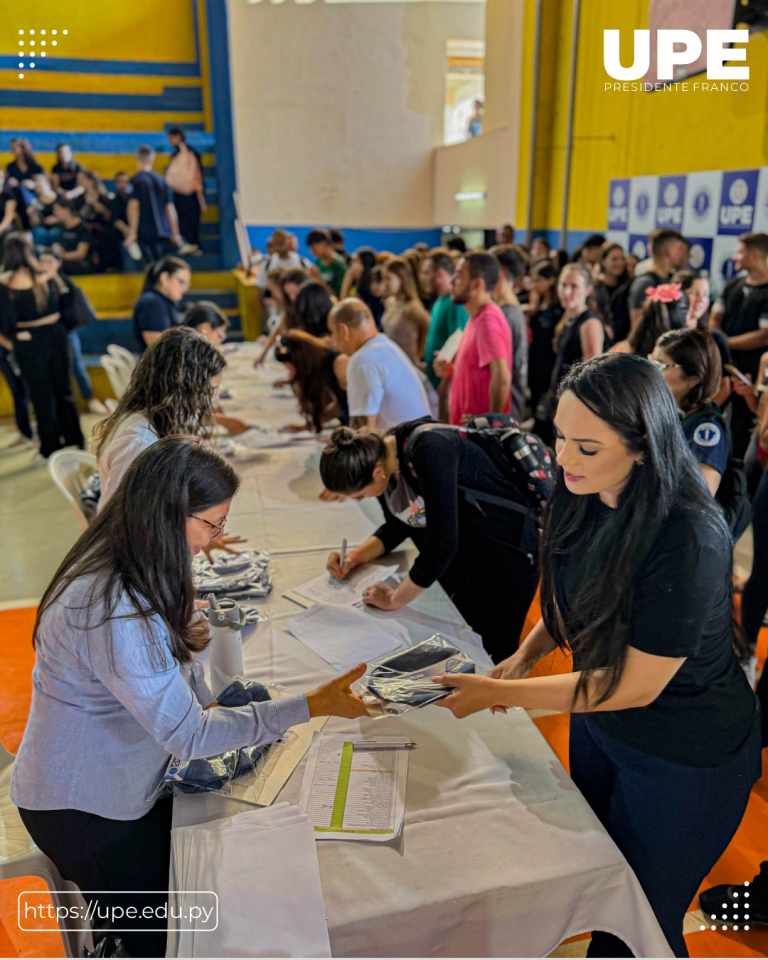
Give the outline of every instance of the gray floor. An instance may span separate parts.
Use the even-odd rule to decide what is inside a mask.
[[[12,423],[4,420],[0,422],[0,538],[2,545],[0,556],[0,604],[41,597],[58,566],[81,532],[72,510],[49,476],[47,466],[34,461],[35,449],[9,447],[17,435]],[[84,415],[81,422],[88,435],[97,417]]]

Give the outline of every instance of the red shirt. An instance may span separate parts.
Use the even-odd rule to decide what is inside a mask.
[[[489,390],[491,378],[490,364],[493,360],[504,359],[512,371],[512,344],[510,327],[501,309],[491,301],[467,322],[455,361],[450,391],[450,423],[459,425],[464,414],[476,415],[490,412],[510,413],[510,397],[508,393],[503,410],[489,411]]]

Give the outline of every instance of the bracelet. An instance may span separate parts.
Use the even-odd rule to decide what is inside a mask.
[[[362,565],[364,562],[359,550],[352,548],[354,549],[347,549],[346,555],[351,555],[356,558],[358,562],[357,565],[358,566]]]

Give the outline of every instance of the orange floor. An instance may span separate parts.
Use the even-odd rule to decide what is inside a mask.
[[[31,672],[35,658],[30,642],[35,610],[29,609],[0,611],[0,632],[4,645],[3,670],[0,674],[0,740],[8,751],[15,753],[22,737],[31,699]],[[768,856],[768,750],[764,754],[764,774],[754,789],[743,821],[731,844],[702,885],[702,889],[724,882],[744,882],[756,874],[761,861]],[[55,933],[21,933],[16,922],[16,900],[20,891],[42,883],[29,879],[0,881],[0,957],[64,957],[61,940]],[[686,940],[691,957],[768,957],[768,928],[747,931],[704,931],[687,935]],[[567,770],[569,718],[563,714],[538,718],[534,721]],[[537,665],[533,675],[568,672],[571,668],[570,658],[557,651]],[[761,631],[758,653],[762,664],[768,652],[768,629]],[[534,601],[525,633],[532,627],[539,614],[538,602]]]

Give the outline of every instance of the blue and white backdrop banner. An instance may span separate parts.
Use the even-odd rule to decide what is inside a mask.
[[[607,237],[643,259],[647,256],[647,236],[656,227],[669,227],[679,230],[691,242],[690,267],[709,271],[713,288],[717,290],[734,275],[733,256],[739,235],[748,232],[768,232],[768,166],[755,169],[724,171],[705,171],[680,175],[619,178],[610,180],[608,212]]]

